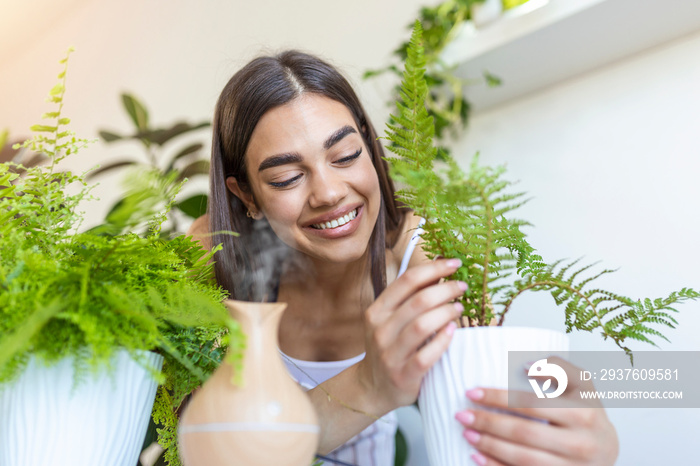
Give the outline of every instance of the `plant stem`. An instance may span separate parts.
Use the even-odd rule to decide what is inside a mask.
[[[603,324],[602,319],[596,307],[588,298],[588,297],[579,290],[572,286],[564,283],[550,280],[543,280],[545,281],[536,282],[529,285],[520,290],[506,303],[499,319],[498,326],[502,326],[506,314],[514,300],[521,294],[524,292],[539,286],[546,286],[564,289],[570,291],[584,299],[586,303],[590,306],[594,313],[605,338],[609,337],[616,341],[616,340],[612,335],[608,334]]]
[[[493,221],[493,215],[492,206],[486,194],[480,185],[470,180],[466,180],[478,191],[486,210],[484,222],[488,233],[487,232],[486,244],[484,254],[484,261],[482,275],[482,289],[480,298],[481,302],[480,304],[481,314],[478,320],[478,325],[486,325],[486,297],[488,294],[489,268],[490,264],[489,260],[491,252],[491,248],[493,240],[493,229],[492,225]]]

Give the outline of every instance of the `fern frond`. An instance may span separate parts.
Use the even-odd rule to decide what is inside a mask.
[[[580,266],[581,259],[567,262],[560,260],[548,265],[529,243],[522,229],[530,224],[511,215],[527,201],[525,193],[511,192],[513,184],[503,178],[506,168],[481,166],[478,152],[473,158],[468,171],[462,170],[454,159],[446,155],[444,169],[433,166],[438,152],[433,145],[436,124],[426,108],[427,90],[421,24],[416,22],[408,47],[399,101],[386,132],[390,150],[398,156],[386,159],[390,165],[392,177],[401,185],[396,197],[425,219],[422,248],[430,256],[459,257],[464,265],[448,278],[464,281],[469,285],[461,300],[464,307],[464,315],[477,325],[488,325],[496,316],[501,324],[515,298],[528,291],[545,291],[551,294],[556,304],[563,307],[566,330],[600,331],[605,339],[610,338],[631,357],[631,350],[624,344],[628,338],[655,344],[653,339],[666,337],[649,325],[672,327],[677,323],[672,315],[676,304],[700,298],[697,291],[687,287],[664,298],[637,301],[605,290],[589,287],[592,282],[614,271],[609,269],[591,273],[596,263]]]

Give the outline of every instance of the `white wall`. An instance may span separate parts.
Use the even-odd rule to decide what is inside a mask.
[[[700,60],[700,34],[695,34],[540,92],[474,115],[468,132],[454,152],[466,166],[473,153],[480,150],[482,163],[507,165],[510,180],[521,180],[517,187],[533,197],[518,216],[535,224],[529,231],[533,245],[548,259],[582,257],[588,262],[602,260],[604,267],[620,269],[599,283],[631,297],[658,297],[685,286],[700,288],[700,218]],[[686,464],[700,428],[700,409],[619,409],[608,412],[619,430],[622,446],[621,465]],[[548,296],[530,295],[514,306],[507,321],[512,325],[533,325],[563,330],[563,316]],[[673,344],[660,344],[666,350],[700,351],[697,330],[700,326],[700,302],[680,307],[679,328],[665,332]],[[573,334],[573,350],[599,350],[616,348],[593,335]],[[633,349],[653,349],[638,343]]]

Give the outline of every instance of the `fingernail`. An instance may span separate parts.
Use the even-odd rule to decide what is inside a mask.
[[[480,454],[479,453],[475,453],[471,455],[471,459],[478,465],[481,466],[485,466],[486,464],[486,458]]]
[[[474,424],[473,423],[475,418],[474,413],[468,410],[464,411],[462,411],[457,413],[455,416],[456,419],[463,424],[468,425]]]
[[[466,429],[463,434],[463,435],[469,443],[473,445],[477,443],[480,440],[481,436],[479,433],[471,429]]]
[[[467,283],[462,281],[458,281],[457,284],[459,288],[463,291],[465,291],[469,288],[468,287]]]
[[[483,399],[484,395],[484,391],[482,389],[476,388],[475,389],[471,389],[466,392],[466,396],[470,399],[476,401]]]
[[[464,310],[464,307],[462,303],[460,302],[454,302],[453,304],[456,311],[460,313]]]
[[[451,259],[447,261],[447,266],[451,268],[458,268],[462,265],[462,261],[459,259]]]
[[[450,321],[447,325],[445,331],[448,336],[452,336],[454,333],[457,327],[456,323],[452,321]]]

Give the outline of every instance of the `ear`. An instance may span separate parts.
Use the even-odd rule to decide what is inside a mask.
[[[262,213],[260,213],[255,201],[252,193],[248,189],[244,189],[233,176],[226,177],[226,185],[230,192],[231,192],[242,201],[251,216],[257,219],[262,218]]]

